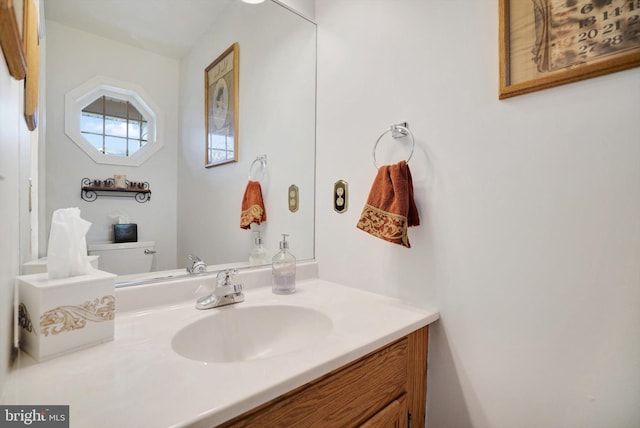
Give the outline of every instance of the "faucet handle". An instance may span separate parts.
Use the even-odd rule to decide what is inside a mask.
[[[238,269],[227,269],[220,271],[217,275],[216,279],[217,277],[218,286],[230,286],[231,284],[231,278],[238,273]]]
[[[205,273],[207,269],[207,265],[197,256],[193,254],[189,254],[189,259],[191,260],[192,264],[186,268],[187,272],[190,274],[200,274]]]

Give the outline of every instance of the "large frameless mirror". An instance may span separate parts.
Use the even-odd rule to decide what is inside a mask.
[[[181,0],[178,8],[174,0],[138,0],[129,3],[116,0],[57,0],[45,3],[46,35],[46,122],[39,182],[41,199],[38,229],[39,258],[46,255],[50,217],[57,208],[79,206],[83,218],[93,223],[86,237],[89,244],[113,241],[113,224],[121,219],[137,224],[138,242],[154,241],[153,271],[140,274],[146,278],[176,275],[175,268],[184,273],[191,253],[198,256],[209,265],[248,267],[256,233],[240,228],[241,203],[248,180],[260,178],[268,218],[260,227],[262,242],[271,256],[277,252],[281,233],[289,233],[292,251],[300,261],[314,258],[315,158],[316,25],[276,0],[252,6],[235,0]],[[236,42],[239,46],[238,142],[237,160],[215,168],[204,168],[206,130],[204,70]],[[148,182],[154,196],[146,204],[124,197],[101,197],[92,203],[81,200],[81,179],[102,180],[122,174],[131,182]],[[290,185],[299,188],[298,211],[290,211],[287,196]],[[199,24],[201,29],[190,41],[181,40]],[[251,170],[256,159],[266,159],[261,171]],[[68,116],[73,122],[66,125],[65,109],[77,113]],[[223,127],[221,115],[212,117]],[[139,15],[149,18],[141,25]]]

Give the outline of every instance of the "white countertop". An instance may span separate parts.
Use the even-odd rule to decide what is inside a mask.
[[[259,360],[228,363],[203,363],[180,356],[171,347],[171,338],[183,327],[224,308],[201,311],[195,309],[193,298],[185,302],[116,314],[115,340],[39,364],[22,352],[4,387],[3,404],[32,405],[70,405],[70,425],[77,428],[172,427],[182,426],[209,427],[221,423],[329,372],[438,319],[438,313],[412,307],[393,299],[316,279],[298,281],[296,294],[281,296],[272,294],[269,286],[245,290],[246,301],[235,305],[252,306],[270,304],[303,306],[319,310],[331,318],[334,327],[330,335],[307,349]]]

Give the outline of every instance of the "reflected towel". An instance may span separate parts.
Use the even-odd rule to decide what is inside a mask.
[[[243,198],[242,203],[240,225],[241,229],[249,229],[252,223],[255,223],[259,225],[266,220],[266,213],[262,196],[261,186],[259,182],[250,180],[247,185]]]
[[[406,161],[402,161],[396,164],[380,167],[371,188],[367,202],[360,217],[357,228],[381,239],[410,248],[408,236],[408,226],[418,226],[420,222],[416,205],[414,199],[412,179],[410,171]]]

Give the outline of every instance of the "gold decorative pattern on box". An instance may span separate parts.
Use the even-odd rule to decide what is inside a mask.
[[[36,334],[31,321],[30,316],[26,307],[23,303],[20,303],[18,310],[18,322],[19,326],[27,331],[27,332]]]
[[[46,337],[50,334],[55,335],[65,331],[69,331],[84,328],[88,321],[97,322],[101,322],[113,320],[115,316],[115,296],[110,295],[90,301],[86,301],[81,306],[60,306],[44,313],[40,319],[40,325],[41,331]]]

